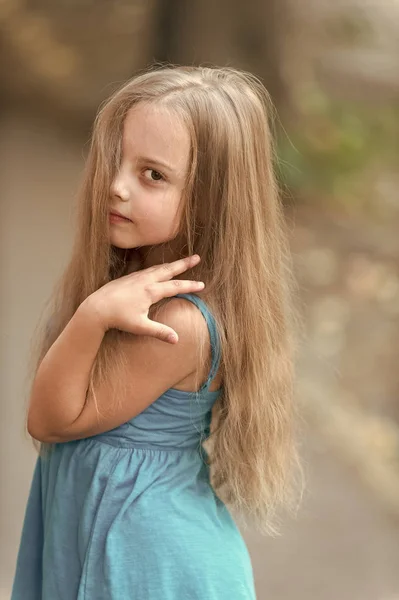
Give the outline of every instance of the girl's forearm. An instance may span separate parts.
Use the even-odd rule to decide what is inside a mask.
[[[28,430],[31,435],[38,440],[50,442],[58,439],[57,433],[68,427],[77,419],[84,408],[91,370],[103,338],[105,331],[87,299],[78,309],[63,331],[51,347],[40,364],[32,387],[28,417]]]

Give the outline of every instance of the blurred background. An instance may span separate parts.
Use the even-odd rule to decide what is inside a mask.
[[[308,483],[298,519],[286,519],[279,539],[267,539],[248,529],[244,532],[253,560],[259,600],[399,600],[399,197],[399,0],[228,0],[1,0],[0,5],[0,71],[1,275],[0,566],[0,599],[9,598],[23,516],[36,455],[24,431],[27,362],[34,327],[55,282],[67,262],[72,240],[72,210],[92,121],[98,104],[129,76],[157,60],[183,64],[219,64],[248,69],[261,77],[273,98],[279,117],[277,124],[279,170],[298,284],[298,298],[306,332],[300,348],[297,398],[301,408],[301,447]]]

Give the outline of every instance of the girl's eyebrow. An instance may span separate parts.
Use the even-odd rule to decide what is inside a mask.
[[[168,171],[171,173],[176,173],[176,170],[170,165],[158,159],[150,158],[151,157],[140,156],[142,157],[138,157],[137,162],[140,163],[148,163],[152,165],[160,167],[160,168]]]

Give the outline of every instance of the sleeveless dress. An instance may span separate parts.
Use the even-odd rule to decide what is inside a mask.
[[[85,439],[53,445],[51,452],[38,458],[27,505],[11,600],[255,600],[255,595],[251,562],[246,546],[227,508],[216,496],[209,482],[209,470],[201,443],[209,434],[211,409],[220,392],[207,389],[219,368],[220,348],[214,319],[203,300],[193,294],[178,294],[199,308],[207,322],[211,341],[212,363],[208,379],[197,394],[170,388],[135,418],[113,430]]]

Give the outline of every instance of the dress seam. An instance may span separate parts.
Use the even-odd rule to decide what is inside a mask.
[[[197,453],[201,451],[201,446],[199,443],[197,446],[190,448],[158,447],[154,446],[141,446],[134,444],[127,443],[125,444],[119,442],[115,444],[107,440],[99,439],[92,438],[92,442],[93,441],[122,450],[122,449],[127,450],[144,452],[163,453]]]

